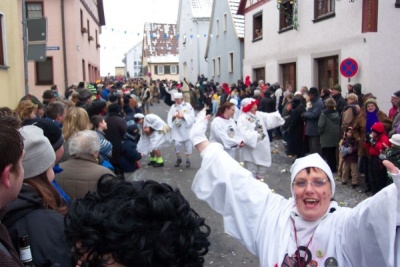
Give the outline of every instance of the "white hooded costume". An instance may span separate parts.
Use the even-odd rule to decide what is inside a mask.
[[[250,172],[242,167],[223,150],[221,144],[211,143],[201,152],[202,164],[192,184],[192,189],[198,198],[207,202],[212,208],[223,216],[225,232],[239,240],[251,252],[259,257],[260,266],[270,267],[293,266],[297,260],[295,253],[299,247],[301,257],[305,260],[304,266],[332,266],[347,267],[386,266],[391,267],[395,266],[395,254],[399,253],[395,248],[396,228],[400,223],[400,174],[391,174],[395,183],[388,186],[372,197],[361,202],[354,208],[339,207],[337,202],[332,200],[326,214],[316,221],[305,221],[300,217],[293,198],[286,199],[278,194],[273,193],[265,183],[261,183],[253,178]],[[314,154],[297,160],[291,168],[292,176],[292,181],[299,171],[310,166],[318,167],[326,172],[332,184],[334,183],[330,169],[320,156]],[[294,227],[294,222],[296,227],[297,243]],[[332,186],[332,196],[334,193],[334,186]],[[195,145],[199,142],[192,141]]]
[[[175,152],[180,155],[182,148],[183,143],[187,157],[192,154],[192,150],[193,146],[189,138],[190,131],[193,124],[195,120],[195,115],[193,107],[187,102],[183,101],[183,97],[182,93],[176,92],[173,96],[176,103],[171,106],[168,114],[167,123],[171,130],[171,137],[174,143]],[[177,104],[177,99],[182,99],[181,104]],[[177,116],[182,116],[182,118],[178,118]]]
[[[192,126],[195,120],[195,115],[194,110],[190,103],[184,101],[179,105],[175,103],[171,106],[168,114],[167,123],[171,130],[171,136],[172,140],[179,142],[189,140],[189,134]],[[176,93],[172,96],[176,99],[178,98],[183,99],[182,93]],[[175,118],[173,117],[179,114],[184,117],[181,119]]]
[[[170,142],[171,140],[169,128],[165,122],[158,116],[154,114],[149,114],[144,117],[143,125],[142,129],[149,127],[155,130],[149,135],[145,134],[143,130],[141,137],[137,146],[138,152],[145,154],[147,154],[158,148],[162,147],[166,142]]]
[[[225,151],[234,159],[236,152],[239,147],[239,145],[243,140],[239,135],[235,121],[231,118],[227,119],[220,117],[215,117],[211,124],[210,137],[210,141],[219,143],[223,145]]]
[[[258,104],[257,100],[250,98],[244,98],[241,103],[241,114],[238,119],[237,124],[237,128],[240,136],[243,138],[245,145],[240,151],[241,159],[242,161],[251,163],[257,166],[261,166],[265,168],[271,166],[271,150],[267,130],[269,130],[280,126],[284,124],[284,120],[281,116],[278,111],[271,113],[256,111],[256,114],[252,114],[250,110],[252,106]],[[253,176],[256,176],[253,170]],[[262,178],[261,176],[256,178]]]

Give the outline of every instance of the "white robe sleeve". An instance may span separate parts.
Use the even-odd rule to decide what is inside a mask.
[[[183,113],[184,122],[185,122],[187,127],[190,128],[193,124],[195,120],[195,113],[193,108],[189,103],[185,103],[186,105],[185,109],[186,107],[187,112]]]
[[[278,127],[284,124],[285,120],[283,119],[278,111],[270,113],[261,112],[257,111],[257,116],[259,116],[259,114],[262,114],[261,117],[266,128],[266,130],[270,130]]]
[[[280,209],[282,201],[287,202],[282,196],[272,193],[269,187],[265,184],[253,178],[251,173],[240,165],[223,150],[221,145],[217,143],[210,143],[207,147],[201,154],[202,159],[202,164],[194,179],[192,186],[193,191],[199,199],[207,202],[210,207],[223,216],[224,222],[224,228],[226,233],[238,239],[251,252],[257,255],[260,253],[258,240],[260,239],[260,232],[265,232],[266,222],[267,218],[274,218],[271,210]],[[278,223],[274,219],[274,224]],[[279,212],[275,211],[275,215]]]
[[[372,197],[365,200],[355,207],[343,220],[343,227],[338,241],[342,245],[338,246],[342,249],[343,260],[351,266],[394,266],[395,256],[400,253],[399,251],[394,251],[396,236],[396,229],[400,222],[400,196],[399,192],[400,174],[392,175],[395,184],[390,185],[385,188]]]
[[[255,148],[257,144],[258,138],[258,133],[254,129],[250,128],[251,124],[248,122],[246,118],[247,118],[246,114],[241,114],[243,115],[240,115],[238,120],[237,123],[237,128],[239,135],[243,138],[245,145],[251,147],[251,148]]]
[[[175,115],[176,111],[175,105],[172,105],[169,110],[167,120],[167,124],[171,129],[173,126],[173,116]]]

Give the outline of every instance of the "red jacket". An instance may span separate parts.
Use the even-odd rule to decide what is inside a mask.
[[[389,148],[391,145],[388,136],[387,137],[386,133],[383,133],[378,136],[374,138],[373,143],[375,144],[372,144],[368,142],[365,143],[365,146],[368,151],[370,156],[379,156],[381,152],[381,151],[385,151],[386,147],[382,144],[386,144]]]

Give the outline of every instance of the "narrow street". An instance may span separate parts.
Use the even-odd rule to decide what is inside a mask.
[[[191,205],[201,216],[206,218],[206,222],[210,226],[212,231],[210,237],[211,244],[209,252],[206,257],[205,266],[216,266],[220,267],[227,266],[237,267],[244,266],[259,266],[259,262],[257,257],[249,252],[235,239],[224,233],[223,221],[221,216],[209,208],[207,204],[198,200],[191,190],[191,185],[194,177],[201,164],[201,160],[198,152],[194,149],[192,155],[191,168],[185,168],[183,163],[179,168],[175,168],[174,165],[176,159],[172,143],[169,147],[162,149],[165,166],[161,168],[147,167],[148,157],[143,158],[141,161],[142,168],[137,171],[135,179],[144,180],[150,179],[160,182],[168,183],[175,188],[179,188],[183,195],[187,198]],[[287,197],[291,196],[290,185],[290,166],[294,159],[286,157],[281,139],[272,141],[273,162],[268,173],[264,180],[277,193]],[[358,191],[363,191],[364,187],[362,184],[357,190],[353,190],[350,186],[343,185],[337,180],[336,187],[335,200],[342,206],[352,207],[367,197],[367,195]],[[153,105],[150,109],[151,112],[157,114],[166,121],[168,111],[169,107],[163,103]]]

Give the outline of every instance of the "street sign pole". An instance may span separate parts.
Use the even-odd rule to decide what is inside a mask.
[[[29,94],[28,76],[28,72],[27,47],[27,29],[26,10],[26,0],[22,0],[22,20],[23,40],[23,48],[24,68],[24,73],[25,91],[25,95]]]

